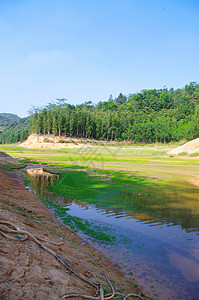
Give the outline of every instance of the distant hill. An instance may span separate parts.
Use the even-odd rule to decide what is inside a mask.
[[[0,113],[0,118],[2,118],[2,117],[13,121],[17,121],[21,118],[15,114],[9,113]]]
[[[7,127],[8,126],[14,123],[15,122],[20,120],[20,116],[19,118],[16,114],[6,113],[0,113],[0,132],[3,132]]]
[[[19,141],[24,141],[29,135],[30,128],[31,126],[31,122],[30,117],[25,118],[21,118],[16,115],[17,114],[5,113],[0,113],[0,144],[8,144],[15,143]]]

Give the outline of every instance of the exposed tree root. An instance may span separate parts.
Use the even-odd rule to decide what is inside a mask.
[[[63,299],[78,297],[85,299],[100,300],[109,300],[114,299],[115,296],[121,294],[116,292],[107,275],[106,279],[111,289],[111,293],[106,295],[104,295],[104,291],[102,286],[101,284],[94,281],[80,273],[71,266],[63,259],[52,250],[41,243],[40,244],[39,240],[53,244],[59,246],[63,244],[63,242],[59,243],[55,243],[45,239],[38,237],[36,237],[27,231],[21,230],[15,225],[9,222],[5,221],[0,221],[0,224],[4,226],[0,228],[0,235],[4,237],[5,238],[16,241],[24,241],[28,239],[33,240],[38,246],[52,255],[63,265],[71,272],[92,286],[96,288],[99,295],[95,297],[87,295],[77,294],[73,294],[63,295],[62,298]],[[132,293],[129,294],[124,296],[123,300],[126,300],[129,296],[141,298],[139,299],[144,300],[140,295]],[[12,236],[14,233],[15,237]]]
[[[62,298],[62,300],[68,298],[76,297],[80,297],[84,299],[101,300],[109,300],[114,298],[116,293],[107,275],[106,278],[106,279],[110,286],[112,291],[112,294],[109,294],[104,296],[104,292],[101,284],[100,287],[100,297],[93,297],[88,295],[76,294],[72,294],[64,295]]]
[[[129,297],[131,296],[134,297],[138,297],[142,300],[144,300],[140,295],[133,293],[131,293],[127,295],[122,299],[125,300]]]

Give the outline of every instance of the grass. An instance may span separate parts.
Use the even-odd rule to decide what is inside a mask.
[[[191,168],[194,167],[199,166],[199,164],[196,154],[191,156],[191,160],[187,157],[182,156],[176,157],[170,157],[166,155],[165,149],[169,145],[156,145],[134,145],[131,147],[84,147],[77,149],[68,148],[59,150],[29,150],[12,146],[1,145],[0,149],[5,151],[23,163],[43,163],[48,162],[48,164],[55,165],[60,168],[86,169],[93,171],[104,172],[105,176],[111,173],[116,175],[110,179],[119,183],[128,184],[133,181],[132,174],[135,173],[141,177],[155,178],[157,185],[160,180],[168,183],[186,176],[187,180],[192,179],[190,174],[199,170]],[[126,174],[115,174],[116,170],[129,172],[130,176]],[[134,179],[134,183],[136,186],[136,182]]]
[[[20,152],[24,150],[25,150],[25,149],[21,147],[16,144],[8,144],[6,145],[0,145],[0,150],[2,151],[6,151],[4,152],[9,151]]]
[[[122,143],[119,143],[118,146],[101,146],[89,147],[86,145],[82,144],[82,147],[74,149],[72,148],[66,148],[58,150],[46,149],[25,149],[15,145],[0,145],[0,150],[4,151],[20,161],[27,163],[31,162],[40,163],[38,162],[59,163],[81,165],[93,167],[103,168],[107,166],[111,163],[114,166],[118,166],[119,168],[126,167],[128,168],[134,164],[143,164],[147,165],[153,164],[157,165],[162,164],[170,165],[174,164],[181,165],[189,165],[190,163],[189,157],[182,157],[187,153],[183,153],[179,156],[171,157],[166,153],[179,144],[155,144],[151,145],[145,144],[134,144],[130,146],[126,146]],[[198,160],[191,159],[191,165],[198,165]],[[194,158],[194,154],[190,156]]]
[[[193,153],[188,156],[192,157],[196,157],[199,156],[199,153]]]
[[[184,228],[199,228],[198,207],[198,194],[195,187],[191,183],[178,181],[170,183],[154,178],[139,175],[134,172],[102,170],[98,170],[97,174],[93,171],[88,172],[77,170],[72,170],[59,166],[58,170],[61,174],[60,178],[54,182],[54,186],[48,188],[52,191],[70,198],[80,200],[85,203],[94,204],[101,208],[106,208],[115,210],[120,213],[125,212],[126,215],[132,216],[140,221],[145,222],[154,221],[179,224]],[[189,212],[191,206],[193,211],[191,221],[189,218]],[[56,170],[56,166],[51,166],[50,170]],[[128,240],[123,242],[128,243]]]
[[[26,150],[15,147],[1,147],[24,163],[34,162],[39,163],[48,162],[47,170],[52,171],[61,175],[60,179],[56,181],[51,190],[60,194],[89,203],[104,207],[122,210],[123,209],[129,213],[141,213],[152,214],[156,217],[164,217],[168,219],[175,219],[178,223],[183,221],[171,211],[172,204],[169,199],[173,197],[177,197],[178,206],[183,211],[190,206],[190,200],[196,212],[196,193],[194,194],[195,187],[194,185],[199,175],[199,162],[197,157],[179,156],[171,157],[165,154],[166,148],[170,149],[168,145],[134,145],[131,147],[83,147],[79,149],[72,149],[68,148],[59,150]],[[184,223],[183,227],[188,227]]]
[[[49,187],[49,190],[73,199],[77,199],[91,204],[95,204],[99,206],[113,208],[124,208],[125,204],[124,202],[125,198],[124,194],[128,198],[133,197],[134,203],[140,201],[138,193],[146,193],[146,186],[148,187],[152,186],[154,188],[155,186],[159,187],[156,182],[147,178],[141,177],[134,174],[129,175],[127,172],[117,171],[113,172],[106,171],[98,174],[94,173],[89,173],[82,171],[77,171],[69,170],[63,168],[59,179],[55,181],[53,186]],[[124,201],[119,201],[122,199]],[[106,179],[103,177],[106,176]]]
[[[25,165],[14,165],[9,163],[3,164],[0,163],[0,169],[2,169],[6,171],[11,171],[15,169],[22,169],[20,168],[25,167]]]
[[[56,163],[82,165],[91,167],[95,166],[99,168],[103,168],[111,164],[113,166],[117,166],[120,168],[124,167],[129,168],[134,164],[157,165],[173,165],[174,163],[180,166],[189,165],[198,165],[198,159],[193,159],[190,161],[189,157],[182,157],[186,154],[183,152],[183,156],[169,157],[161,148],[157,150],[151,149],[147,150],[141,149],[131,149],[129,146],[127,149],[103,148],[98,148],[94,149],[93,148],[77,149],[67,149],[63,151],[57,150],[43,150],[31,151],[29,150],[21,152],[13,151],[5,151],[9,154],[20,161],[27,163],[31,162],[40,163]]]
[[[186,152],[182,152],[177,155],[181,156],[187,156],[189,154]]]

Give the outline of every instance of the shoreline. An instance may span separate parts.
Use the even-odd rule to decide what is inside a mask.
[[[108,275],[116,290],[124,294],[132,293],[138,293],[144,296],[145,292],[143,289],[138,290],[136,281],[126,278],[122,272],[102,253],[69,229],[68,227],[59,223],[55,218],[54,213],[49,210],[36,195],[26,189],[22,179],[17,171],[7,172],[0,170],[0,192],[1,200],[0,219],[14,223],[20,228],[28,231],[35,235],[44,237],[55,242],[59,242],[61,236],[64,241],[63,246],[56,247],[50,245],[49,248],[56,252],[67,261],[79,272],[92,279],[101,282],[105,288],[106,292],[110,291],[105,278]],[[94,296],[94,289],[87,284],[63,269],[56,260],[35,245],[30,241],[19,243],[3,238],[0,239],[1,265],[4,271],[4,275],[0,282],[1,291],[0,295],[3,299],[15,297],[15,299],[29,299],[35,295],[37,299],[59,299],[63,294],[74,293],[80,293]]]

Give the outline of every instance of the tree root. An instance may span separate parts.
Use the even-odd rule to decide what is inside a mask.
[[[114,299],[114,298],[117,294],[119,295],[123,295],[120,293],[116,293],[107,275],[106,279],[111,289],[111,293],[106,295],[104,295],[104,291],[102,286],[101,284],[94,281],[80,273],[71,266],[63,259],[52,250],[41,243],[38,240],[50,243],[58,246],[63,244],[63,242],[59,243],[55,243],[45,239],[38,237],[36,237],[27,231],[21,230],[18,227],[11,223],[6,221],[0,221],[0,224],[4,225],[2,229],[2,227],[0,227],[0,235],[1,235],[5,238],[16,241],[24,241],[28,239],[33,240],[38,246],[52,255],[63,265],[71,272],[89,284],[97,289],[97,293],[101,294],[100,295],[96,297],[91,296],[87,295],[77,294],[67,294],[62,296],[62,300],[67,298],[80,297],[85,299],[98,300],[109,300]],[[142,300],[144,300],[140,295],[132,293],[123,296],[126,296],[122,299],[125,300],[129,297],[134,296],[139,298]],[[14,237],[10,234],[14,234],[18,236],[23,236],[21,237]],[[7,228],[4,227],[6,226]]]
[[[144,300],[140,295],[133,293],[131,293],[127,295],[122,299],[125,300],[129,297],[131,296],[134,297],[138,297],[142,300]]]
[[[62,299],[62,300],[68,298],[76,297],[80,297],[85,299],[100,300],[110,300],[114,298],[116,293],[107,275],[106,278],[106,279],[110,286],[112,291],[112,294],[109,294],[104,296],[104,292],[101,284],[100,287],[100,297],[93,297],[88,295],[78,294],[68,294],[63,296]]]
[[[25,235],[24,236],[24,238],[15,238],[2,232],[3,231],[9,233],[15,233],[17,232],[13,232],[9,229],[4,229],[0,228],[0,234],[5,237],[11,240],[24,241],[28,239],[28,235],[30,235],[31,234],[27,232],[23,234],[21,230],[13,224],[10,223],[5,221],[0,221],[0,224],[6,225],[14,230],[18,230],[17,234]],[[40,237],[34,237],[38,240],[46,242],[56,246],[60,246],[64,244],[64,242],[56,243]]]
[[[40,243],[38,239],[30,233],[29,232],[18,229],[15,225],[8,222],[2,221],[0,221],[0,224],[2,224],[12,228],[15,228],[13,229],[9,229],[1,228],[0,226],[0,234],[9,239],[17,241],[23,241],[28,239],[29,238],[33,240],[38,246],[46,251],[52,255],[71,272],[79,277],[91,285],[98,288],[100,287],[100,284],[93,281],[82,274],[81,274],[72,267],[64,260],[52,250],[41,243]],[[4,233],[5,232],[11,234],[23,235],[25,237],[21,239],[17,238],[14,238]]]

